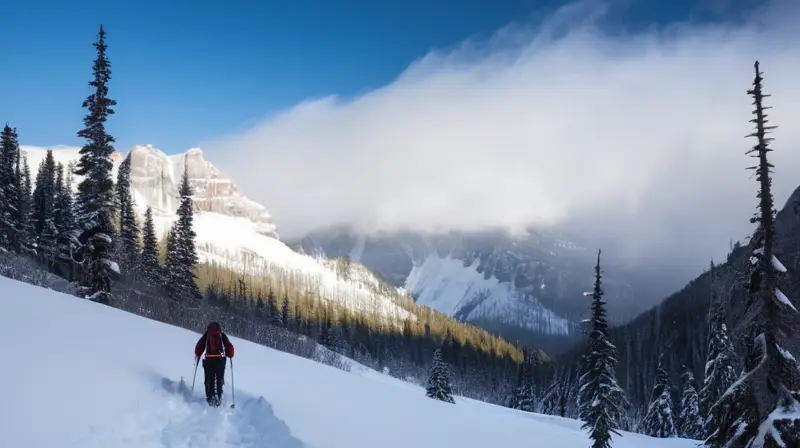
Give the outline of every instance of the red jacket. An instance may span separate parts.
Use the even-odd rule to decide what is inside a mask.
[[[220,358],[224,357],[233,358],[234,354],[234,347],[228,338],[227,335],[219,330],[212,329],[205,332],[198,341],[195,347],[195,356],[200,357],[205,351],[206,353],[205,358]],[[222,344],[219,353],[208,353],[209,345],[209,336],[214,337],[221,337]]]

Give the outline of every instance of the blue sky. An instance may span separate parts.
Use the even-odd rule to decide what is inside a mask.
[[[94,49],[91,45],[101,22],[106,28],[113,72],[109,95],[119,102],[108,128],[117,139],[118,150],[124,151],[134,144],[151,143],[169,153],[178,152],[219,136],[246,129],[267,117],[306,99],[335,94],[351,98],[391,82],[410,64],[433,49],[448,49],[471,37],[484,38],[511,22],[526,23],[565,2],[522,0],[413,0],[221,1],[201,0],[85,1],[68,4],[61,1],[26,0],[4,5],[0,37],[0,53],[3,57],[0,73],[0,119],[17,127],[23,144],[44,146],[60,144],[79,145],[83,142],[76,137],[84,112],[80,104],[88,93]],[[756,0],[703,0],[699,3],[683,0],[618,1],[608,23],[619,32],[681,20],[735,19]]]

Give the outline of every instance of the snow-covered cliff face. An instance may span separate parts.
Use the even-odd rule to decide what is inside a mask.
[[[313,233],[292,244],[307,252],[339,257],[346,255],[369,268],[389,284],[406,289],[419,304],[429,306],[454,317],[500,333],[512,340],[523,337],[554,352],[559,350],[543,341],[548,340],[561,348],[580,335],[579,322],[588,315],[588,302],[583,293],[592,289],[596,249],[588,249],[557,235],[535,232],[520,236],[512,236],[502,232],[458,233],[423,235],[406,232],[366,236],[341,228]],[[643,272],[623,269],[606,259],[603,267],[605,296],[609,307],[609,319],[614,323],[623,323],[654,304],[656,299],[665,297],[662,289],[651,288]]]
[[[178,204],[177,192],[178,178],[176,178],[172,162],[168,156],[150,145],[133,147],[130,152],[131,162],[131,183],[138,196],[144,200],[135,199],[137,207],[142,210],[148,206],[152,208],[155,215],[168,215],[174,213]]]
[[[279,235],[272,216],[264,206],[240,194],[234,181],[218,169],[204,157],[202,150],[194,147],[182,154],[169,156],[160,150],[148,144],[133,147],[127,154],[115,153],[113,157],[114,163],[112,175],[116,180],[117,170],[121,162],[130,154],[131,160],[131,182],[135,201],[139,212],[143,214],[147,206],[152,207],[154,215],[172,216],[179,205],[178,187],[185,168],[194,192],[193,200],[198,210],[218,213],[229,216],[245,218],[254,224],[254,228],[259,234],[278,239]],[[32,173],[35,173],[46,154],[46,148],[21,145],[22,153],[27,157]],[[79,147],[57,146],[52,148],[55,160],[66,165],[79,159]]]
[[[224,174],[205,158],[200,148],[193,148],[182,154],[169,156],[151,145],[131,148],[131,182],[133,187],[155,211],[166,214],[174,213],[178,205],[178,187],[185,168],[194,193],[193,200],[199,210],[223,214],[228,216],[245,218],[254,223],[257,232],[263,235],[278,238],[277,230],[272,217],[265,207],[241,195],[232,179]]]

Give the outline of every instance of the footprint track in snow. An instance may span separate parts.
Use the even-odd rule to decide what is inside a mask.
[[[230,409],[224,404],[218,408],[209,407],[201,397],[191,395],[185,385],[168,379],[161,379],[162,390],[154,392],[164,398],[163,405],[156,408],[142,408],[137,406],[122,417],[117,424],[96,431],[73,446],[82,448],[115,446],[120,447],[185,448],[252,448],[268,446],[272,448],[308,448],[303,442],[293,436],[286,424],[275,415],[271,405],[262,397],[245,396],[235,409]]]

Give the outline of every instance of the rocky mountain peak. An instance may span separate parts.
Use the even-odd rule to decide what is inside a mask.
[[[222,172],[204,157],[203,151],[199,148],[192,148],[184,153],[170,156],[174,178],[179,182],[185,170],[194,193],[193,197],[195,204],[200,210],[219,213],[231,216],[246,218],[256,224],[258,233],[278,239],[277,230],[272,217],[264,206],[241,195],[232,179]]]
[[[152,208],[154,215],[171,216],[176,212],[179,203],[178,188],[181,177],[186,169],[194,194],[193,198],[198,209],[246,219],[254,223],[257,232],[268,237],[279,239],[276,226],[271,215],[264,206],[240,194],[234,181],[208,161],[200,148],[192,148],[183,153],[170,156],[151,144],[133,146],[127,154],[113,153],[114,169],[112,175],[116,176],[118,165],[128,156],[131,160],[131,181],[136,205],[140,213],[144,213],[147,206]],[[27,158],[33,173],[44,158],[48,148],[43,148],[23,145],[21,149]],[[60,146],[52,149],[56,160],[65,164],[79,159],[79,148]]]

